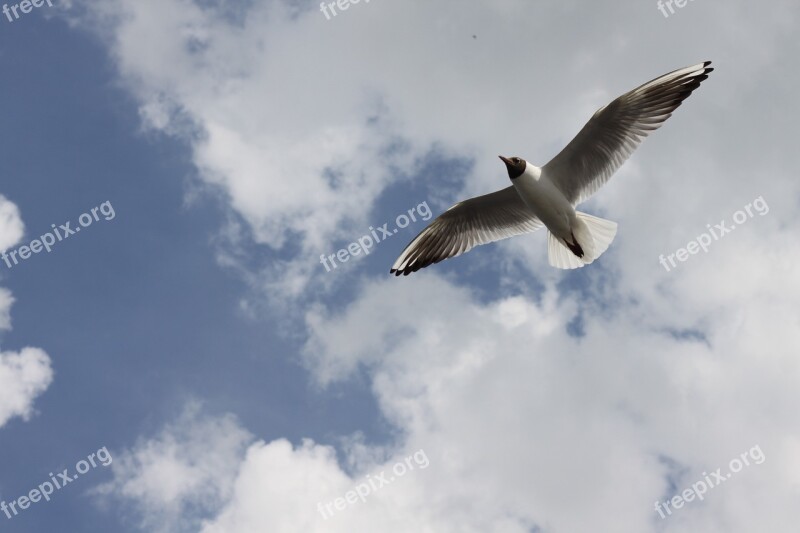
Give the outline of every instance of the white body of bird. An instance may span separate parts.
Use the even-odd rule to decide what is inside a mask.
[[[616,223],[595,217],[576,211],[573,205],[549,176],[543,173],[541,168],[525,161],[525,170],[522,175],[512,180],[513,185],[524,203],[549,231],[548,258],[551,265],[560,268],[576,268],[592,262],[606,250],[616,234]]]

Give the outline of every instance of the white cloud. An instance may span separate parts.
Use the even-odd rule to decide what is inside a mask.
[[[347,444],[343,449],[355,473],[344,473],[331,449],[308,441],[295,448],[283,440],[253,444],[241,464],[228,463],[228,475],[237,475],[229,497],[203,527],[205,533],[276,531],[348,532],[378,528],[383,531],[526,532],[537,526],[546,531],[721,531],[746,532],[763,526],[782,533],[800,517],[792,502],[800,486],[795,405],[800,399],[795,383],[800,377],[793,351],[800,333],[787,327],[800,317],[792,305],[797,293],[750,302],[745,314],[734,308],[709,317],[708,341],[682,339],[657,327],[635,305],[606,314],[600,306],[579,301],[578,295],[556,300],[556,290],[550,285],[538,305],[523,297],[507,297],[481,305],[470,293],[433,275],[403,286],[388,280],[369,284],[342,314],[317,310],[310,315],[311,338],[307,348],[309,368],[320,381],[345,380],[361,365],[368,371],[382,412],[404,435],[399,447],[381,462]],[[353,489],[367,474],[380,471],[417,449],[425,449],[431,467],[408,476],[325,520],[317,508]],[[758,444],[767,458],[762,465],[753,465],[663,522],[654,510],[655,500],[666,500],[698,480]],[[584,338],[569,337],[563,326],[580,309],[587,314]],[[382,320],[396,307],[415,311]],[[767,325],[770,310],[787,318]],[[765,333],[773,335],[774,342],[764,344]]]
[[[625,306],[612,313],[572,296],[555,303],[551,286],[539,305],[520,297],[503,298],[485,305],[476,303],[467,292],[432,276],[404,285],[388,282],[371,283],[344,313],[312,312],[309,368],[320,380],[347,379],[359,364],[367,368],[383,413],[405,433],[404,449],[425,448],[432,461],[423,484],[413,489],[421,498],[415,509],[396,508],[398,530],[477,531],[493,530],[512,516],[518,521],[504,524],[508,531],[528,531],[533,523],[549,531],[654,531],[660,521],[653,503],[674,496],[670,478],[680,491],[731,459],[758,444],[768,458],[762,465],[753,466],[663,523],[666,530],[747,531],[764,522],[780,531],[791,531],[755,509],[764,504],[788,525],[800,518],[789,502],[800,486],[800,476],[791,457],[798,438],[793,409],[800,397],[794,384],[800,377],[791,346],[797,346],[799,313],[792,306],[800,290],[748,301],[746,312],[734,307],[706,317],[709,342],[680,339],[653,324],[638,306]],[[563,327],[579,308],[587,315],[585,338],[570,338]],[[356,530],[361,510],[335,517],[342,531]],[[244,531],[272,527],[271,518],[263,514]],[[672,471],[663,457],[675,462],[681,468]],[[422,525],[409,518],[425,513]],[[398,308],[414,312],[391,313]]]
[[[20,417],[26,420],[33,414],[33,401],[46,390],[52,381],[53,375],[49,357],[42,349],[27,347],[18,352],[0,352],[0,427],[4,426],[11,418]]]
[[[217,417],[201,416],[199,404],[190,404],[178,420],[162,429],[158,435],[140,442],[130,450],[120,454],[113,463],[113,481],[98,488],[98,493],[127,499],[143,512],[140,521],[143,528],[149,531],[191,530],[195,525],[195,517],[214,509],[229,496],[235,476],[245,448],[252,437],[229,415]]]
[[[18,243],[22,238],[24,234],[24,225],[21,218],[18,207],[4,196],[0,194],[0,252],[3,252]],[[14,300],[11,292],[4,288],[0,287],[0,330],[10,329],[11,325],[10,314],[10,310]],[[0,261],[0,272],[6,268],[4,264]]]
[[[33,404],[35,399],[48,388],[53,378],[50,358],[44,351],[38,348],[26,347],[18,352],[0,351],[0,429],[12,418],[20,417],[27,421],[34,412]],[[16,205],[0,194],[0,252],[18,243],[24,234],[24,226]],[[0,286],[0,331],[11,329],[10,312],[14,299],[10,291]],[[5,269],[4,265],[0,262],[0,269]]]
[[[7,330],[11,328],[11,319],[10,310],[15,300],[11,292],[7,289],[0,287],[0,330]]]
[[[6,250],[21,240],[24,234],[24,226],[18,209],[16,205],[0,193],[0,252]]]

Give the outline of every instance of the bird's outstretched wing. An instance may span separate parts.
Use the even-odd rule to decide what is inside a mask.
[[[521,199],[512,185],[504,189],[457,203],[437,218],[416,237],[409,244],[395,262],[390,271],[396,275],[407,275],[420,269],[466,252],[476,246],[535,231],[544,224],[530,211]]]
[[[674,71],[659,77],[621,96],[597,111],[578,134],[561,152],[542,168],[542,175],[553,182],[573,205],[583,202],[599,189],[628,158],[650,132],[659,128],[708,75],[714,69],[709,67],[710,61]]]

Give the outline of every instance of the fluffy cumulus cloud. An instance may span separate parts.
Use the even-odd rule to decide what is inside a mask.
[[[342,314],[318,310],[310,314],[311,336],[306,349],[309,366],[321,382],[345,380],[361,367],[368,371],[383,414],[404,433],[401,446],[380,457],[360,454],[358,448],[343,448],[350,457],[346,473],[331,449],[308,441],[294,448],[284,440],[254,443],[236,469],[234,487],[214,518],[205,520],[204,532],[309,531],[330,532],[367,531],[379,524],[382,531],[558,531],[752,531],[763,527],[780,532],[800,517],[792,503],[800,486],[799,444],[794,407],[800,399],[795,384],[800,377],[793,348],[799,340],[795,327],[800,315],[790,307],[800,292],[759,299],[751,293],[749,310],[729,309],[709,319],[705,337],[681,335],[652,323],[636,305],[610,313],[575,296],[558,298],[556,287],[548,286],[538,303],[517,295],[482,304],[468,291],[433,275],[409,288],[377,281],[364,288],[363,295]],[[702,481],[701,495],[661,518],[653,503],[668,500]],[[393,476],[393,467],[423,449],[429,466]],[[586,321],[584,336],[570,336],[563,326],[580,309],[596,318]],[[346,502],[347,494],[385,472],[388,483],[379,483],[362,499]],[[409,307],[422,303],[416,312],[391,321],[375,320],[396,306]],[[768,325],[770,312],[786,317]],[[780,340],[764,343],[766,333]],[[719,470],[725,481],[708,474]],[[750,464],[738,463],[745,453]]]
[[[0,351],[0,427],[4,426],[11,418],[20,417],[27,420],[34,412],[33,401],[48,388],[53,378],[50,358],[42,349],[27,347],[19,351]],[[18,243],[24,234],[24,225],[16,205],[0,194],[0,252]],[[10,329],[11,324],[10,312],[14,299],[10,291],[0,286],[0,331]],[[0,269],[5,268],[0,262]]]
[[[200,516],[212,509],[216,509],[229,495],[244,449],[251,439],[250,433],[241,428],[233,416],[203,416],[199,405],[192,402],[175,422],[166,426],[156,435],[141,441],[131,449],[115,457],[113,469],[114,480],[98,488],[97,492],[104,495],[122,498],[133,503],[144,529],[151,531],[175,531],[192,530]]]
[[[10,312],[14,299],[12,293],[7,289],[0,287],[0,330],[6,330],[11,328],[11,317]]]
[[[24,225],[20,215],[18,207],[4,196],[0,193],[0,251],[4,251],[9,248],[21,239],[24,233]]]
[[[666,20],[654,5],[565,2],[542,6],[519,0],[464,2],[361,2],[332,19],[293,3],[96,0],[74,14],[75,23],[97,29],[111,50],[123,82],[139,100],[145,126],[183,139],[191,146],[201,183],[226,198],[240,227],[229,231],[240,258],[248,255],[248,241],[271,251],[269,271],[248,264],[247,276],[274,296],[289,293],[314,303],[304,315],[307,338],[301,357],[321,387],[367,373],[382,413],[402,435],[394,447],[371,454],[344,446],[350,465],[345,470],[331,449],[317,443],[255,442],[240,456],[244,437],[217,445],[218,434],[207,435],[224,491],[208,494],[207,476],[175,450],[198,448],[206,434],[188,431],[173,439],[162,436],[136,446],[111,491],[170,521],[201,520],[205,532],[288,531],[624,531],[788,532],[800,517],[795,501],[800,494],[800,433],[797,426],[800,281],[793,269],[800,257],[796,246],[800,156],[792,147],[795,71],[785,68],[796,56],[797,2],[782,0],[765,7],[742,0],[720,6],[696,1]],[[599,263],[570,275],[547,267],[543,233],[502,243],[482,273],[496,290],[468,287],[457,277],[427,271],[405,279],[364,279],[350,302],[330,301],[318,289],[331,281],[316,261],[334,240],[359,236],[380,196],[405,182],[428,188],[440,209],[460,196],[497,189],[507,183],[495,154],[516,154],[542,164],[573,136],[596,108],[652,76],[704,59],[714,59],[717,71],[584,209],[620,222],[618,238]],[[325,519],[316,505],[340,498],[370,474],[386,470],[422,448],[431,462]],[[658,256],[667,256],[760,197],[769,208],[667,272]],[[667,500],[757,446],[765,456],[662,519],[653,503]],[[429,155],[471,161],[460,193],[420,180],[420,163]]]
[[[455,519],[433,531],[481,531],[480,521],[501,509],[521,520],[511,531],[528,531],[532,523],[548,531],[650,531],[662,526],[668,531],[748,531],[766,523],[780,531],[799,517],[788,502],[798,491],[796,415],[792,411],[800,396],[795,385],[800,375],[794,352],[800,315],[790,304],[800,295],[800,286],[782,294],[758,295],[756,290],[743,292],[739,305],[702,313],[705,337],[683,335],[652,321],[647,304],[623,306],[613,311],[574,295],[556,300],[548,289],[538,304],[521,297],[502,298],[487,305],[477,303],[468,292],[433,277],[409,287],[380,283],[365,288],[364,295],[343,314],[314,314],[310,319],[314,333],[307,352],[320,379],[343,379],[361,365],[373,376],[374,391],[386,416],[408,432],[408,443],[428,449],[434,474],[423,490],[430,490],[424,508],[452,517],[455,502],[471,502],[461,511],[475,513],[463,525]],[[665,520],[654,511],[655,500],[665,501],[719,467],[725,475],[730,461],[757,446],[766,456],[762,463],[747,467],[710,491],[703,502],[692,501]],[[562,325],[571,321],[579,309],[586,315],[583,337],[570,337]],[[389,321],[376,321],[397,306],[416,311]],[[755,271],[770,264],[766,258],[747,266]],[[370,335],[361,334],[367,323]]]
[[[18,352],[0,352],[0,427],[4,426],[11,418],[20,417],[27,420],[33,413],[33,401],[48,388],[53,378],[53,373],[48,355],[42,349],[26,347]]]
[[[4,196],[0,194],[0,252],[4,252],[20,241],[24,234],[24,224],[20,215],[18,207]],[[0,330],[11,328],[10,310],[14,300],[11,292],[4,288],[0,287]]]
[[[634,306],[607,315],[600,305],[581,302],[577,296],[558,299],[555,287],[548,287],[538,303],[517,295],[482,304],[467,290],[432,276],[408,289],[397,284],[374,283],[342,314],[315,311],[309,318],[312,332],[305,353],[320,382],[347,380],[360,367],[367,369],[383,414],[404,433],[401,446],[376,457],[345,445],[346,472],[331,448],[306,441],[295,447],[283,440],[252,444],[242,462],[228,464],[233,488],[201,529],[205,532],[310,531],[328,532],[381,531],[544,531],[752,531],[763,527],[780,532],[800,517],[792,503],[800,486],[795,406],[800,397],[794,384],[800,377],[793,348],[800,339],[788,326],[800,317],[789,305],[800,293],[753,302],[746,314],[733,309],[714,318],[706,339],[679,335],[651,324]],[[700,501],[695,498],[662,519],[653,506],[708,478],[713,480]],[[586,321],[583,337],[569,336],[563,326],[581,309],[597,318]],[[395,475],[394,467],[423,449],[428,466]],[[426,302],[414,313],[392,321],[374,320],[395,306],[411,307]],[[375,482],[363,500],[346,495],[385,473],[387,483]],[[214,446],[214,440],[195,435],[196,441],[179,443],[179,447]],[[770,309],[789,314],[783,323],[765,324]],[[781,342],[763,343],[765,330],[779,337]],[[730,463],[747,453],[749,465]],[[708,475],[719,470],[725,482]]]

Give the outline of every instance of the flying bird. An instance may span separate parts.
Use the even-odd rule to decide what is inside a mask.
[[[544,226],[548,231],[548,261],[551,266],[563,269],[575,269],[591,263],[606,251],[616,235],[617,223],[574,210],[575,206],[585,201],[601,187],[631,155],[645,137],[660,127],[713,70],[707,61],[668,73],[627,92],[596,112],[572,141],[546,165],[538,167],[519,157],[499,157],[506,165],[511,185],[498,191],[459,202],[443,213],[411,241],[392,266],[390,273],[406,275],[443,260],[461,255],[476,246],[535,231]]]

